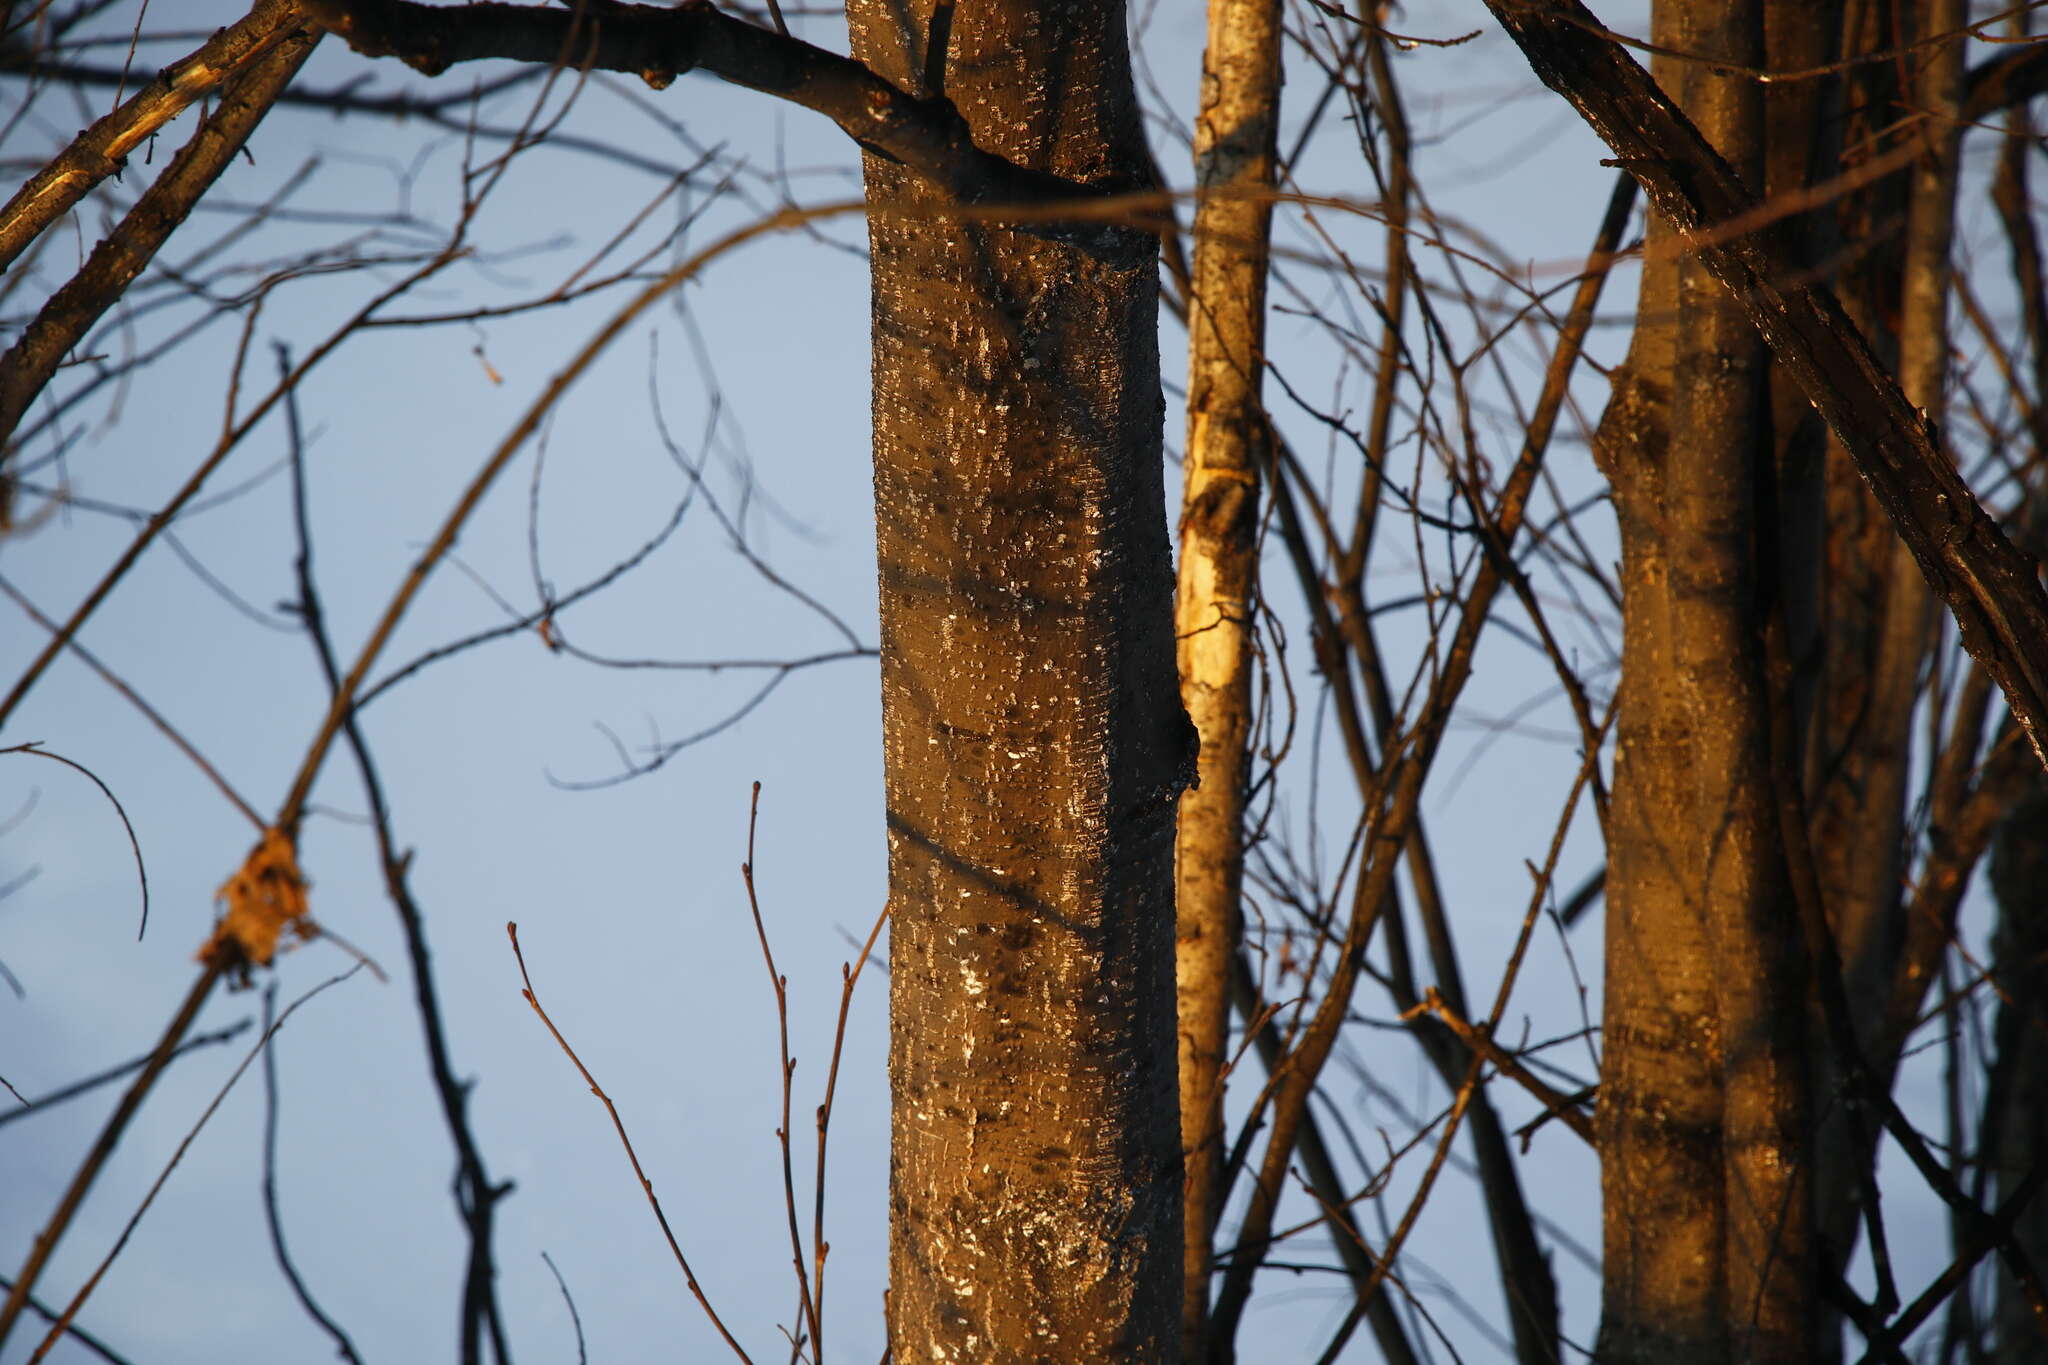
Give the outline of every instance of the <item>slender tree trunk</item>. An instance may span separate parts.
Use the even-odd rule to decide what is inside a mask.
[[[1964,44],[1954,41],[1929,48],[1915,70],[1910,104],[1928,114],[1920,132],[1923,144],[1912,165],[1901,285],[1899,379],[1909,401],[1932,417],[1939,431],[1948,427],[1947,389],[1950,372],[1949,297],[1954,283],[1951,268],[1964,93]],[[1893,935],[1899,945],[1891,960],[1884,1016],[1871,1046],[1886,1070],[1885,1084],[1915,1024],[1951,934],[1948,924],[1914,924],[1901,915]],[[1895,587],[1888,605],[1915,675],[1932,642],[1937,609],[1926,583],[1901,544],[1890,546]],[[1968,0],[1927,0],[1916,7],[1915,38],[1956,32],[1970,20]]]
[[[1089,251],[997,228],[934,219],[935,194],[898,164],[870,152],[875,462],[886,787],[890,851],[893,1134],[889,1335],[896,1361],[1158,1361],[1174,1356],[1181,1294],[1181,1169],[1173,1035],[1171,864],[1174,804],[1192,769],[1193,737],[1175,691],[1160,452],[1156,240],[1133,232],[1121,250]],[[855,55],[907,92],[950,97],[985,150],[1087,182],[1142,186],[1146,167],[1120,4],[861,2],[848,7]]]
[[[1693,728],[1676,686],[1675,645],[1668,609],[1669,549],[1662,533],[1679,268],[1672,229],[1651,213],[1634,336],[1595,437],[1595,453],[1611,482],[1622,545],[1623,667],[1609,823],[1602,1069],[1597,1119],[1602,1161],[1603,1235],[1602,1317],[1596,1358],[1622,1365],[1660,1360],[1668,1365],[1718,1365],[1724,1359],[1719,1274],[1721,1239],[1719,1077],[1712,1048],[1715,1018],[1706,934],[1685,895],[1696,861],[1683,836],[1691,801],[1684,787]],[[1651,40],[1668,46],[1685,36],[1668,5],[1656,10]],[[1654,57],[1652,75],[1668,89],[1677,73],[1676,62]]]
[[[1999,997],[1995,1035],[1997,1051],[1985,1097],[1985,1132],[1980,1134],[1994,1178],[1997,1199],[2002,1202],[2024,1183],[2048,1146],[2048,913],[2048,787],[2037,786],[2003,823],[1993,848],[1989,872],[2001,916],[1995,943]],[[2010,1269],[2001,1263],[1997,1274],[1994,1341],[1997,1365],[2048,1365],[2048,1341]],[[2014,1228],[2021,1245],[2036,1266],[2048,1264],[2048,1200],[2036,1195]]]
[[[1729,1360],[1803,1364],[1808,1358],[1813,1312],[1807,1122],[1804,967],[1771,774],[1771,713],[1762,655],[1758,543],[1755,491],[1771,452],[1765,400],[1766,351],[1742,309],[1702,263],[1689,257],[1681,263],[1665,528],[1673,561],[1671,614],[1681,688],[1694,717],[1692,838],[1700,872],[1694,891],[1713,961],[1722,1087],[1723,1276]],[[1701,131],[1752,186],[1764,183],[1762,93],[1754,81],[1694,67],[1684,78],[1685,105]],[[1744,67],[1761,66],[1764,54],[1761,0],[1689,5],[1687,48]]]
[[[1669,261],[1672,235],[1653,226],[1635,342],[1601,427],[1599,450],[1613,482],[1624,547],[1624,674],[1610,830],[1609,916],[1601,1114],[1606,1255],[1600,1359],[1615,1362],[1805,1361],[1811,1338],[1813,1305],[1807,1186],[1803,974],[1770,773],[1770,700],[1763,669],[1755,491],[1769,447],[1763,350],[1739,307],[1696,260]],[[1662,62],[1656,74],[1722,154],[1754,185],[1764,181],[1761,98],[1754,83]],[[1652,24],[1657,43],[1751,68],[1762,61],[1761,5],[1688,2],[1659,4]]]
[[[1935,638],[1936,611],[1925,581],[1842,449],[1830,449],[1824,707],[1817,715],[1811,746],[1812,837],[1824,900],[1840,941],[1857,1031],[1876,1087],[1887,1090],[1948,938],[1946,921],[1911,924],[1902,890],[1910,853],[1912,727],[1922,689],[1921,666]],[[1909,168],[1852,198],[1844,208],[1845,236],[1876,243],[1845,270],[1842,291],[1854,318],[1897,374],[1909,400],[1945,426],[1950,268],[1962,98],[1963,44],[1952,43],[1917,49],[1903,76],[1879,63],[1856,66],[1844,101],[1851,111],[1846,157],[1853,164],[1891,150],[1877,135],[1900,105],[1932,113],[1902,134],[1920,149]],[[1847,1112],[1838,1108],[1823,1127],[1817,1153],[1820,1229],[1839,1267],[1855,1246],[1858,1172],[1874,1159],[1870,1137],[1852,1141]],[[1869,0],[1850,7],[1845,52],[1872,51],[1959,28],[1967,20],[1963,0]]]
[[[1198,193],[1190,307],[1189,400],[1175,622],[1181,697],[1200,735],[1199,785],[1181,797],[1175,852],[1180,1104],[1185,1175],[1182,1352],[1185,1361],[1205,1359],[1213,1233],[1220,1210],[1223,1145],[1223,1083],[1231,967],[1241,925],[1244,799],[1248,782],[1259,472],[1268,462],[1266,417],[1262,406],[1265,288],[1281,75],[1281,15],[1278,0],[1210,0],[1195,148]]]

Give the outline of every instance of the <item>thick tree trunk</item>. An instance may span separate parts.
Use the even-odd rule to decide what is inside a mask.
[[[1165,1361],[1174,1356],[1181,1295],[1181,1161],[1175,1084],[1171,872],[1174,803],[1192,770],[1193,737],[1176,696],[1160,459],[1162,410],[1156,351],[1156,242],[1133,233],[1121,252],[1086,250],[989,226],[947,223],[928,184],[872,151],[867,159],[873,280],[874,414],[884,736],[890,850],[893,1133],[889,1336],[897,1361]],[[1120,4],[903,4],[867,0],[848,7],[855,54],[904,91],[953,100],[984,150],[1091,184],[1141,185],[1146,166]]]
[[[1175,627],[1182,699],[1200,735],[1199,785],[1181,797],[1175,851],[1180,1104],[1185,1171],[1182,1354],[1189,1361],[1205,1359],[1213,1232],[1220,1210],[1224,1147],[1222,1098],[1231,969],[1241,921],[1244,798],[1248,782],[1259,472],[1267,463],[1267,421],[1262,402],[1265,289],[1281,74],[1281,18],[1279,0],[1210,0],[1195,148],[1198,187],[1189,324],[1189,394]]]

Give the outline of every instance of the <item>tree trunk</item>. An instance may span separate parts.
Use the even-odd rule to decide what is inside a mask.
[[[1181,1294],[1181,1165],[1175,1082],[1171,875],[1174,804],[1193,767],[1193,737],[1175,692],[1156,341],[1156,240],[1131,232],[1120,250],[1089,250],[990,226],[945,222],[930,184],[871,150],[866,159],[873,275],[874,423],[885,764],[890,854],[893,1133],[889,1336],[896,1361],[1168,1361],[1175,1351]],[[848,7],[854,54],[905,92],[953,100],[985,151],[1095,185],[1142,186],[1146,163],[1120,4],[899,4],[865,0]]]
[[[1985,1097],[1985,1131],[1980,1135],[2001,1203],[2022,1186],[2048,1147],[2048,912],[2048,787],[2037,785],[2001,826],[1990,860],[1990,878],[1999,906],[1999,927],[1995,942],[1999,1003],[1995,1034],[1997,1051]],[[1996,1282],[1995,1337],[1997,1365],[2048,1365],[2048,1341],[2009,1267],[2000,1261]],[[2018,1240],[2036,1267],[2048,1263],[2048,1199],[2035,1195],[2014,1227]]]
[[[1675,234],[1652,216],[1635,335],[1596,434],[1595,451],[1611,481],[1622,543],[1623,669],[1610,814],[1602,1064],[1598,1107],[1603,1203],[1603,1294],[1598,1358],[1619,1365],[1657,1361],[1675,1365],[1721,1365],[1723,1351],[1719,1269],[1721,1238],[1719,1074],[1712,1046],[1716,1023],[1708,941],[1685,893],[1696,868],[1685,834],[1692,804],[1685,784],[1693,726],[1678,692],[1668,597],[1671,558],[1662,528],[1678,264],[1669,251]],[[1657,25],[1652,40],[1666,42],[1666,25]]]
[[[1175,851],[1180,1106],[1185,1169],[1182,1352],[1185,1361],[1205,1360],[1213,1233],[1220,1211],[1224,1147],[1222,1098],[1231,969],[1241,923],[1244,799],[1248,782],[1259,472],[1268,462],[1266,417],[1262,402],[1265,290],[1281,75],[1281,18],[1278,0],[1210,0],[1195,148],[1198,191],[1189,322],[1189,394],[1175,627],[1182,699],[1200,735],[1199,785],[1181,797]]]
[[[1601,1116],[1606,1257],[1600,1359],[1615,1361],[1805,1361],[1811,1336],[1813,1303],[1804,1154],[1806,1137],[1803,972],[1771,777],[1771,715],[1756,571],[1759,534],[1754,496],[1769,450],[1762,346],[1738,305],[1695,258],[1670,259],[1674,235],[1653,226],[1634,344],[1601,427],[1599,449],[1614,485],[1624,551],[1624,674],[1610,830],[1609,916]],[[1660,62],[1657,74],[1705,135],[1752,185],[1764,180],[1761,96],[1753,82]],[[1763,59],[1760,4],[1661,3],[1652,22],[1657,43],[1752,68]]]
[[[1764,631],[1758,573],[1760,526],[1754,496],[1773,453],[1768,440],[1765,349],[1739,304],[1696,257],[1681,261],[1665,530],[1672,558],[1671,611],[1680,684],[1694,720],[1692,839],[1699,879],[1692,891],[1713,958],[1722,1090],[1723,1277],[1729,1360],[1806,1363],[1814,1308],[1808,1173],[1804,968],[1771,772],[1771,711],[1761,649]],[[1684,75],[1684,102],[1699,128],[1750,185],[1761,186],[1765,169],[1762,94],[1756,82],[1695,67]],[[1685,47],[1745,68],[1764,64],[1761,0],[1689,4]]]
[[[1950,934],[1946,919],[1913,924],[1903,892],[1912,851],[1911,732],[1922,695],[1922,664],[1935,639],[1935,605],[1924,580],[1839,444],[1830,449],[1825,643],[1827,676],[1812,743],[1813,838],[1823,897],[1839,939],[1856,1028],[1877,1088],[1888,1090]],[[1842,292],[1857,323],[1896,372],[1909,400],[1945,429],[1949,334],[1947,320],[1963,75],[1962,44],[1941,44],[1916,52],[1901,74],[1881,62],[1855,66],[1846,104],[1854,112],[1845,161],[1866,162],[1900,143],[1919,146],[1911,166],[1846,201],[1844,237],[1877,243],[1845,269]],[[1859,1174],[1875,1160],[1874,1134],[1853,1134],[1850,1112],[1838,1106],[1822,1129],[1816,1155],[1820,1229],[1843,1269],[1855,1244]],[[1883,50],[1905,35],[1951,33],[1966,21],[1962,0],[1903,0],[1899,5],[1870,5],[1844,43],[1850,53]],[[1933,113],[1887,143],[1879,136],[1900,104]]]

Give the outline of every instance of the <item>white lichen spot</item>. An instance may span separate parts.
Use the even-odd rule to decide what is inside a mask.
[[[984,993],[987,987],[986,981],[973,967],[963,964],[961,971],[967,992],[971,995],[978,996]]]

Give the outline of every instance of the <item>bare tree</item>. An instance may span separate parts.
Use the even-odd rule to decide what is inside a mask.
[[[887,843],[891,1115],[887,1332],[892,1359],[1107,1360],[1339,1359],[1361,1326],[1396,1365],[1475,1339],[1516,1361],[1902,1359],[2037,1359],[2043,1302],[2032,1115],[2040,1057],[2028,829],[2048,700],[2048,613],[2033,554],[2048,335],[2026,154],[2044,50],[1956,1],[1654,3],[1643,35],[1568,0],[1488,4],[1467,26],[1386,6],[1211,0],[1203,65],[1149,105],[1143,32],[1173,16],[1114,4],[849,4],[845,52],[824,33],[838,8],[266,0],[218,34],[159,35],[181,57],[152,79],[99,58],[163,21],[88,4],[7,9],[0,66],[23,92],[10,137],[66,95],[96,101],[0,213],[5,531],[90,510],[130,533],[62,610],[0,581],[32,627],[0,712],[86,673],[157,726],[251,828],[200,967],[11,1277],[0,1334],[46,1311],[44,1352],[65,1340],[128,1234],[67,1302],[36,1297],[64,1235],[221,986],[249,980],[316,924],[301,850],[345,753],[361,793],[457,1175],[462,1359],[512,1358],[498,1215],[510,1188],[479,1133],[372,709],[464,654],[515,638],[592,669],[752,680],[688,734],[615,744],[619,780],[646,778],[819,665],[878,659]],[[753,244],[800,235],[866,258],[880,635],[873,643],[757,543],[764,491],[712,468],[724,417],[679,437],[651,372],[650,422],[682,488],[660,529],[565,589],[542,567],[542,466],[570,392],[643,327]],[[334,355],[385,328],[473,329],[475,360],[497,382],[483,325],[590,302],[608,309],[553,377],[533,388],[369,617],[330,610],[322,590],[358,569],[314,532],[324,454],[306,392]],[[311,644],[319,713],[255,800],[255,766],[219,764],[84,639],[101,610],[167,549],[218,582],[181,536],[258,433],[283,437],[292,579],[283,610],[232,597],[243,616]],[[289,107],[438,128],[462,149],[450,221],[394,210],[329,215],[338,241],[276,250],[312,166],[264,204],[234,200],[225,179],[267,117]],[[1592,128],[1611,153],[1610,196],[1573,206],[1571,259],[1532,268],[1512,203],[1466,211],[1448,93],[1512,44],[1561,104],[1519,73],[1503,108]],[[597,646],[585,616],[706,514],[739,563],[824,644],[674,657]],[[434,300],[457,271],[525,268],[482,240],[515,166],[561,152],[633,166],[659,188],[563,277],[474,306]],[[88,419],[119,414],[124,384],[217,329],[227,342],[225,420],[167,494],[89,505],[68,483]],[[827,1348],[826,1142],[866,938],[843,978],[808,1190],[799,1179],[795,1018],[749,833],[744,889],[775,1004],[781,1202],[794,1300],[775,1351],[816,1362]],[[825,116],[861,152],[860,193],[820,204],[671,119],[649,94],[697,71]],[[530,925],[518,985],[610,1117],[682,1277],[726,1349],[752,1360],[764,1331],[717,1303],[701,1241],[655,1189],[648,1141],[548,977]],[[510,596],[455,554],[507,472],[528,456],[527,593]],[[1189,353],[1177,595],[1169,558],[1160,261]],[[504,619],[445,639],[411,631],[448,569],[472,572]],[[354,292],[319,340],[264,352],[265,325],[330,277]],[[1911,1284],[1884,1201],[1939,1211],[1947,1268]],[[1984,271],[1968,147],[2003,135],[1992,198],[2009,286]],[[360,1344],[294,1263],[270,1179],[266,1220],[293,1296],[340,1354]],[[1472,769],[1518,804],[1516,847],[1446,810]],[[1419,1250],[1469,1180],[1473,1223],[1453,1241],[1486,1275],[1437,1276]],[[592,90],[666,124],[659,149],[569,117]],[[1603,1249],[1578,1246],[1566,1185],[1538,1161],[1598,1171]],[[1258,1317],[1280,1275],[1316,1276],[1324,1318],[1277,1330]],[[1998,934],[1965,889],[1998,830]],[[196,127],[143,188],[137,160],[183,116]],[[1605,922],[1599,982],[1580,982],[1574,925]],[[1480,860],[1514,869],[1510,906],[1463,875]],[[1947,1067],[1938,1103],[1912,1091],[1930,1039]],[[359,85],[402,64],[430,81],[392,96]],[[1192,157],[1192,242],[1177,225],[1181,145]],[[748,206],[706,242],[696,205]],[[315,47],[356,77],[309,84]],[[182,255],[206,213],[235,226]],[[1601,303],[1639,265],[1632,309]],[[830,234],[863,213],[866,248]]]

